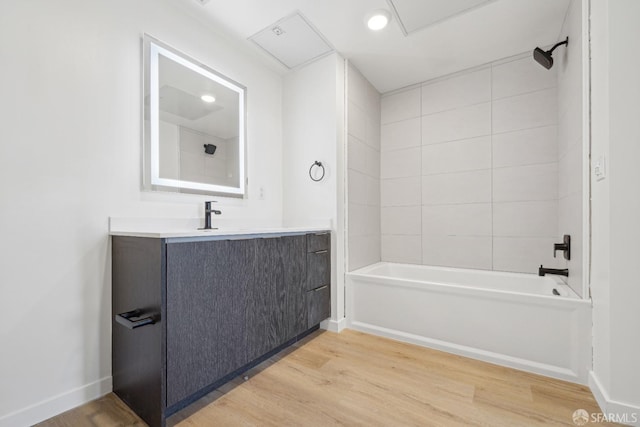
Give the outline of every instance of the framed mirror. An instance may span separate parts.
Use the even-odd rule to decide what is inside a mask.
[[[143,101],[144,135],[143,187],[148,190],[224,195],[238,197],[245,196],[246,120],[246,88],[209,67],[146,34],[143,39],[144,69],[144,92]]]

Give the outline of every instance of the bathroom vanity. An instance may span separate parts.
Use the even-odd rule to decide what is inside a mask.
[[[330,233],[326,231],[280,231],[259,233],[202,233],[191,236],[178,234],[112,233],[113,275],[113,391],[151,426],[164,426],[167,417],[317,328],[320,322],[330,316]]]

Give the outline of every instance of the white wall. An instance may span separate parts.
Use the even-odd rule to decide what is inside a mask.
[[[283,99],[283,177],[284,193],[283,202],[284,224],[294,226],[300,224],[330,224],[332,232],[332,321],[337,322],[344,318],[344,175],[343,171],[344,153],[344,61],[338,54],[332,54],[284,76]],[[310,179],[309,170],[314,161],[321,161],[325,169],[325,177],[317,182]]]
[[[557,231],[558,192],[557,133],[557,97],[555,69],[547,70],[537,64],[528,53],[482,67],[433,80],[402,91],[384,95],[382,101],[381,194],[382,214],[382,260],[387,261],[468,268],[535,273],[540,264],[555,266],[552,251]]]
[[[640,425],[640,341],[638,337],[640,289],[640,245],[640,190],[640,169],[637,164],[640,157],[640,81],[638,77],[640,57],[637,53],[640,34],[637,18],[640,14],[640,2],[633,0],[600,0],[591,2],[592,48],[592,160],[604,155],[608,162],[608,177],[600,182],[592,177],[592,240],[591,291],[593,303],[594,364],[591,386],[603,410],[637,415],[635,425]]]
[[[248,87],[248,153],[249,199],[226,199],[219,204],[225,218],[282,221],[281,77],[247,54],[245,48],[213,33],[210,26],[187,14],[177,2],[168,0],[54,1],[0,1],[0,141],[0,199],[0,235],[0,426],[28,425],[110,390],[111,368],[111,273],[108,216],[121,216],[178,218],[202,216],[202,196],[141,193],[141,36],[144,31],[176,47]],[[265,200],[257,200],[258,183],[265,188]]]
[[[380,94],[352,64],[347,67],[347,114],[348,144],[347,165],[348,197],[348,269],[350,271],[381,261],[380,208]]]
[[[558,180],[559,184],[558,217],[558,242],[562,242],[562,236],[568,233],[571,237],[571,260],[565,260],[560,252],[557,252],[559,267],[569,269],[568,285],[579,295],[583,296],[583,259],[584,255],[583,222],[583,210],[584,192],[588,190],[588,186],[583,186],[583,167],[585,150],[583,140],[583,111],[585,98],[583,94],[584,83],[583,78],[583,43],[582,0],[572,0],[569,7],[560,35],[559,42],[569,36],[569,45],[557,48],[554,52],[555,67],[558,74],[558,153],[559,159]]]

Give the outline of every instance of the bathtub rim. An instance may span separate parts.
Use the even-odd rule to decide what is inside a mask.
[[[486,296],[491,293],[495,299],[539,298],[541,303],[545,304],[565,306],[570,305],[591,305],[591,300],[587,298],[581,298],[565,283],[557,277],[552,277],[558,286],[573,296],[544,295],[546,294],[511,291],[444,282],[434,281],[427,281],[372,274],[368,273],[375,268],[386,265],[394,265],[407,266],[411,268],[423,268],[454,272],[461,271],[467,273],[471,271],[475,273],[486,275],[516,276],[531,275],[526,273],[499,272],[488,270],[467,269],[413,264],[394,263],[382,261],[346,273],[352,280],[369,281],[378,285],[389,286],[399,286],[416,289],[426,289],[433,291]]]

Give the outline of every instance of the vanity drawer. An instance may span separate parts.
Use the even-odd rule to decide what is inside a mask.
[[[305,290],[309,291],[322,286],[329,285],[331,281],[330,272],[330,254],[328,250],[321,250],[316,252],[307,254],[306,261],[307,273]]]
[[[321,233],[311,234],[307,234],[307,252],[311,253],[323,250],[329,250],[330,244],[330,232],[323,232]]]
[[[310,328],[318,324],[322,321],[328,318],[331,314],[330,291],[330,286],[327,285],[307,292],[306,294],[307,312],[307,327]]]

